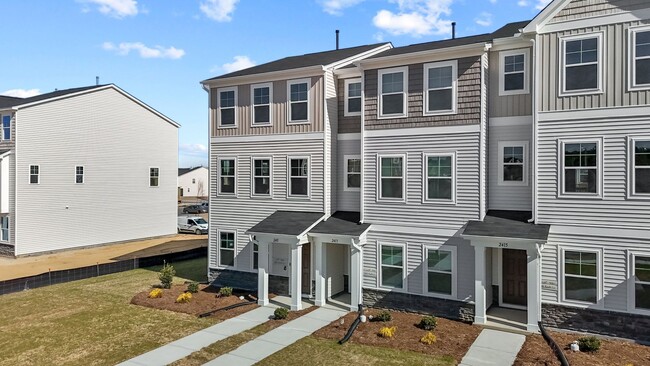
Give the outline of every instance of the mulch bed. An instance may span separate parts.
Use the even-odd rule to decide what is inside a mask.
[[[650,347],[638,344],[630,341],[610,339],[601,337],[601,347],[599,351],[593,353],[583,352],[574,352],[570,351],[570,344],[583,335],[575,333],[553,332],[549,332],[550,335],[560,347],[562,347],[565,355],[570,365],[575,366],[621,366],[632,365],[636,366],[645,365],[650,365]],[[560,364],[556,357],[541,335],[536,334],[527,336],[526,341],[518,355],[514,365],[519,366],[542,365],[547,366]]]
[[[482,328],[461,322],[438,318],[437,326],[433,333],[438,339],[433,345],[421,344],[420,339],[428,332],[417,327],[423,315],[419,314],[391,311],[392,320],[388,322],[381,322],[369,321],[360,324],[352,336],[350,342],[360,344],[407,350],[439,356],[445,356],[452,357],[456,362],[460,361],[479,334]],[[339,340],[343,337],[356,317],[358,313],[350,313],[343,318],[344,322],[341,326],[340,319],[314,333],[318,337]],[[389,327],[396,326],[396,335],[392,338],[383,338],[377,335],[378,331],[385,326]],[[376,309],[367,309],[364,314],[376,316],[381,310]]]
[[[149,291],[144,291],[137,294],[132,298],[131,303],[137,305],[158,309],[184,313],[198,316],[200,314],[235,304],[246,302],[250,300],[256,300],[256,298],[248,293],[243,293],[233,292],[233,296],[223,297],[219,297],[217,288],[205,285],[200,285],[198,292],[193,294],[190,303],[176,303],[175,301],[180,294],[186,291],[187,285],[174,285],[169,289],[162,289],[164,295],[160,298],[148,298]],[[253,304],[215,313],[211,317],[218,319],[228,319],[252,310],[259,306],[254,303]],[[244,296],[244,300],[240,300],[240,296]]]

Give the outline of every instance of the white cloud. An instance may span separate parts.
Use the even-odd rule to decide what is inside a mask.
[[[528,1],[526,0],[519,0],[517,4],[522,7],[526,7],[530,5]]]
[[[131,51],[135,51],[139,53],[140,57],[145,58],[157,58],[180,59],[185,55],[185,50],[172,47],[167,47],[159,46],[149,47],[139,42],[123,42],[118,45],[116,45],[111,42],[104,42],[102,48],[108,51],[113,51],[120,55],[128,55]]]
[[[137,0],[78,0],[79,2],[86,3],[94,4],[98,6],[98,10],[103,14],[114,17],[118,18],[122,18],[128,16],[133,16],[137,15],[139,11],[137,5]],[[88,11],[86,8],[82,11]]]
[[[378,12],[373,19],[373,24],[377,27],[386,32],[393,35],[402,35],[406,34],[416,37],[433,34],[438,35],[451,33],[451,21],[440,18],[451,14],[451,5],[454,0],[391,0],[389,1],[398,5],[398,12],[383,9]]]
[[[541,10],[545,8],[552,0],[537,0],[536,9]]]
[[[228,73],[233,72],[251,67],[257,64],[247,56],[241,56],[237,55],[239,56],[235,56],[233,62],[222,64],[221,69]]]
[[[12,89],[1,93],[0,95],[15,97],[24,98],[32,97],[41,94],[40,90],[38,89]]]
[[[482,12],[475,20],[476,24],[486,27],[492,25],[492,14],[491,14],[487,12]]]
[[[319,0],[323,8],[323,11],[332,15],[342,15],[344,9],[354,6],[364,1],[365,0]]]
[[[209,18],[218,22],[229,22],[232,18],[232,14],[235,10],[235,6],[240,0],[207,0],[200,3],[200,10]]]
[[[206,156],[208,151],[207,146],[202,144],[194,143],[196,144],[181,144],[179,148],[180,152],[185,155],[190,156]]]

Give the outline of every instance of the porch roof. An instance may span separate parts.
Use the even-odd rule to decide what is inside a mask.
[[[541,225],[529,223],[526,221],[532,217],[531,213],[526,211],[516,211],[490,210],[483,221],[469,221],[462,235],[473,236],[494,237],[513,238],[547,241],[550,225]]]
[[[320,221],[324,215],[324,213],[320,212],[286,211],[276,211],[247,231],[251,233],[258,233],[283,235],[298,236],[302,234],[311,227]]]
[[[309,231],[309,233],[340,235],[352,236],[356,237],[360,236],[367,231],[371,224],[366,224],[360,223],[360,216],[359,212],[338,211],[326,220],[324,220],[317,224],[314,228]]]

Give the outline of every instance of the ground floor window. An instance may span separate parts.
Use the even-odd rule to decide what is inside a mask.
[[[427,292],[437,294],[452,295],[453,285],[453,253],[448,250],[434,249],[426,248]]]
[[[394,288],[403,288],[404,250],[403,246],[385,245],[380,245],[381,256],[380,283],[381,287]]]
[[[219,232],[219,264],[222,266],[234,266],[235,250],[235,232]]]
[[[253,243],[253,269],[258,269],[259,267],[259,246],[257,243]]]
[[[4,216],[0,218],[0,240],[3,241],[9,241],[9,218],[8,216]]]
[[[645,309],[650,310],[650,257],[634,256],[634,270],[635,292],[635,307],[638,309]]]
[[[596,303],[598,296],[598,256],[596,252],[586,252],[567,250],[564,253],[564,299],[569,300],[592,303]]]

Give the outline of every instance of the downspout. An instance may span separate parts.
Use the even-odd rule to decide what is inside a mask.
[[[532,42],[533,46],[532,56],[530,62],[531,66],[533,69],[533,85],[531,89],[532,95],[532,127],[533,131],[532,140],[532,146],[533,152],[531,168],[531,172],[533,180],[532,195],[532,218],[527,222],[532,223],[536,223],[538,215],[538,209],[537,205],[538,195],[538,176],[537,172],[538,158],[538,97],[538,88],[540,77],[539,68],[537,65],[537,58],[539,45],[536,41],[536,36],[530,40]]]
[[[208,132],[209,130],[208,139],[208,159],[209,171],[212,172],[212,155],[212,146],[211,142],[212,136],[212,112],[211,103],[212,97],[211,89],[204,84],[202,86],[204,90],[208,93],[208,109],[209,113],[208,118]],[[212,230],[212,226],[211,222],[208,222],[208,262],[207,275],[208,281],[210,281],[211,255],[210,256],[211,251],[210,248],[213,238]],[[208,188],[208,200],[210,208],[214,207],[214,205],[209,187]],[[208,213],[208,220],[213,216]],[[212,175],[211,173],[210,182],[212,179]],[[218,184],[220,182],[215,182]],[[237,166],[237,163],[234,164]],[[218,190],[218,187],[215,188]],[[175,193],[178,195],[178,192]],[[236,110],[235,115],[236,117]]]
[[[360,121],[361,125],[360,130],[360,149],[361,171],[360,177],[361,181],[360,188],[360,223],[364,223],[365,210],[364,207],[364,196],[365,186],[364,182],[365,172],[365,158],[364,154],[365,150],[365,72],[363,68],[358,63],[357,66],[361,72],[362,87],[361,92],[361,115]]]

